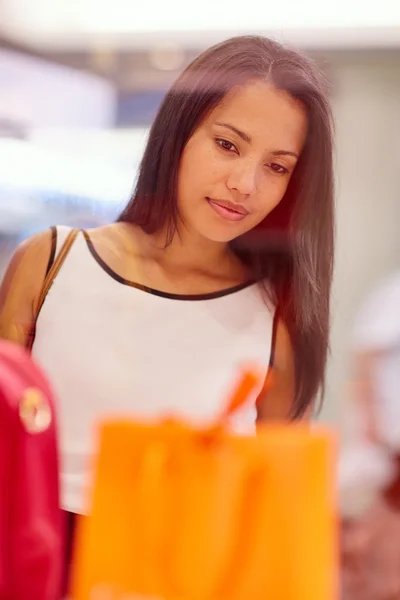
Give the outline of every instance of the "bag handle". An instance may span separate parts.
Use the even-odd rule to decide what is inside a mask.
[[[260,375],[256,369],[252,368],[245,368],[240,374],[239,380],[231,395],[228,400],[220,417],[220,421],[224,421],[231,416],[241,407],[246,403],[251,393],[258,383],[260,379]]]
[[[273,380],[273,375],[271,369],[268,370],[267,377],[256,365],[251,365],[247,366],[244,366],[239,374],[239,379],[222,412],[219,416],[218,421],[219,424],[225,423],[236,411],[245,405],[254,389],[263,381],[262,391],[265,392],[272,386]]]
[[[79,232],[79,229],[72,229],[68,234],[59,252],[45,278],[43,284],[38,300],[31,328],[27,339],[26,348],[31,351],[35,337],[36,329],[36,323],[41,309],[49,291],[65,260]]]

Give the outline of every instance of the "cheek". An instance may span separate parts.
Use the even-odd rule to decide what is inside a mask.
[[[192,144],[192,146],[188,145],[184,152],[181,163],[180,174],[180,182],[182,189],[193,189],[201,187],[206,188],[210,183],[221,175],[213,148],[207,144],[199,145]]]
[[[263,218],[269,214],[281,201],[285,194],[289,184],[289,179],[283,178],[280,180],[278,179],[274,181],[271,181],[264,187],[259,196],[258,208],[258,212],[261,218]]]

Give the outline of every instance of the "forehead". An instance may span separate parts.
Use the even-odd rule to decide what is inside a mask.
[[[233,89],[214,110],[208,116],[207,122],[211,125],[215,122],[222,122],[231,124],[240,129],[251,137],[254,144],[261,144],[265,147],[275,146],[286,150],[300,151],[304,143],[307,130],[307,117],[305,109],[301,103],[293,98],[288,93],[276,89],[271,83],[257,82]]]

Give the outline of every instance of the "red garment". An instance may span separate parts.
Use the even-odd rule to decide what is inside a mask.
[[[46,379],[25,350],[7,342],[0,342],[0,600],[58,600],[60,596],[63,561],[63,524],[59,501],[58,462],[56,427],[52,394]]]

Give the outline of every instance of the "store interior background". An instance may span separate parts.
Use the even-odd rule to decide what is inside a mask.
[[[196,54],[213,43],[239,33],[264,33],[309,51],[326,72],[332,84],[332,98],[336,123],[337,217],[337,248],[333,300],[333,319],[327,390],[320,419],[337,423],[349,396],[347,382],[351,366],[351,341],[353,321],[364,298],[382,278],[400,266],[400,2],[384,0],[373,7],[357,0],[339,1],[328,6],[311,0],[281,4],[252,0],[237,5],[223,0],[203,0],[200,6],[177,0],[166,2],[150,0],[140,7],[130,0],[83,0],[71,3],[61,0],[3,0],[0,4],[0,277],[15,246],[30,233],[57,223],[88,227],[112,220],[129,197],[150,124],[165,91],[180,71]]]

